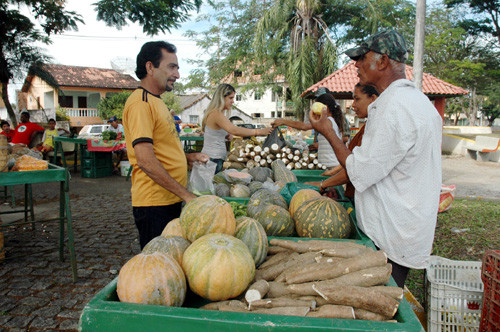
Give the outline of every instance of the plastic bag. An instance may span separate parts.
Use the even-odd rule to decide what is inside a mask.
[[[444,212],[450,208],[452,203],[454,199],[454,192],[457,186],[453,185],[447,186],[442,184],[439,202],[439,206],[438,213]]]
[[[213,182],[214,177],[217,164],[211,161],[207,161],[206,163],[194,162],[193,168],[192,168],[188,186],[188,190],[194,194],[198,196],[205,195],[211,195],[215,194],[215,190]]]
[[[297,192],[300,190],[305,189],[311,189],[319,192],[319,188],[316,186],[295,182],[289,182],[281,189],[280,193],[286,201],[288,205],[289,205],[292,198],[295,194]]]
[[[286,142],[281,131],[277,126],[267,137],[264,142],[262,146],[262,149],[266,147],[271,148],[272,143],[273,144],[277,144],[278,146],[278,150],[279,150],[286,145]]]

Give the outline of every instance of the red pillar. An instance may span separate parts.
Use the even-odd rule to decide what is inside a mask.
[[[437,97],[434,101],[434,105],[438,112],[441,116],[444,121],[445,102],[445,97]]]

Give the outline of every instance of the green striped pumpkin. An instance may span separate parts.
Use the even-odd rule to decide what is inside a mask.
[[[254,218],[259,213],[266,204],[271,204],[280,206],[288,210],[288,206],[285,199],[278,193],[267,189],[260,189],[253,194],[250,198],[249,202],[247,204],[247,216]]]
[[[271,163],[271,167],[274,173],[274,178],[275,182],[281,181],[282,182],[286,184],[286,183],[293,182],[297,182],[297,178],[295,174],[289,169],[286,166],[282,160],[278,159],[276,159]]]
[[[184,234],[186,239],[192,242],[206,234],[213,233],[222,233],[234,235],[235,227],[235,217],[231,205],[225,200],[214,195],[204,195],[196,198],[187,203],[181,212],[180,219],[180,225]]]
[[[335,201],[327,197],[319,197],[308,200],[300,205],[294,214],[295,226],[297,232],[300,237],[321,238],[333,238],[342,239],[349,238],[352,230],[352,226],[347,212],[344,207]]]
[[[184,252],[191,243],[182,237],[178,236],[164,236],[160,235],[160,236],[154,238],[143,247],[142,253],[147,254],[151,254],[155,252],[160,252],[168,254],[174,258],[180,265],[182,262],[182,257]]]
[[[266,204],[254,218],[262,225],[268,236],[289,237],[293,235],[294,231],[294,223],[288,211],[281,206]]]
[[[236,226],[235,237],[243,241],[247,245],[254,260],[256,267],[258,267],[265,259],[267,255],[268,247],[268,239],[265,231],[263,227],[259,222],[252,218],[246,217],[240,217],[236,219]]]
[[[232,236],[225,234],[207,234],[191,244],[185,252],[183,257],[182,266],[189,284],[190,289],[195,293],[204,298],[213,301],[221,301],[239,296],[248,286],[254,277],[255,269],[255,264],[248,248],[242,241]]]

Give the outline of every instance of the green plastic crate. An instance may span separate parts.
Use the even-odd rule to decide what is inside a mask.
[[[243,198],[235,197],[220,197],[222,198],[229,202],[236,202],[240,204],[247,204],[249,202],[250,198],[248,197],[241,197]]]
[[[197,309],[208,302],[189,292],[183,307],[169,307],[157,305],[149,305],[125,303],[119,302],[116,290],[118,277],[102,289],[84,308],[79,323],[79,331],[108,332],[117,331],[140,332],[159,331],[180,331],[191,332],[206,331],[229,332],[244,332],[248,331],[261,332],[268,332],[351,331],[416,331],[420,332],[424,330],[409,304],[405,299],[402,300],[395,317],[397,323],[356,320],[317,318],[230,312],[222,312]],[[396,286],[392,277],[389,285]]]
[[[295,170],[295,169],[291,171],[296,175],[307,176],[318,176],[325,172],[325,170]]]
[[[94,168],[86,169],[82,167],[81,172],[82,179],[83,178],[99,178],[109,176],[113,175],[112,174],[112,167],[98,168]]]

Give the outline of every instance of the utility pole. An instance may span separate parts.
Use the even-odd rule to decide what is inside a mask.
[[[426,4],[426,0],[417,0],[416,17],[414,48],[413,76],[413,80],[419,90],[422,90],[423,70],[424,41],[425,37],[425,26]]]

